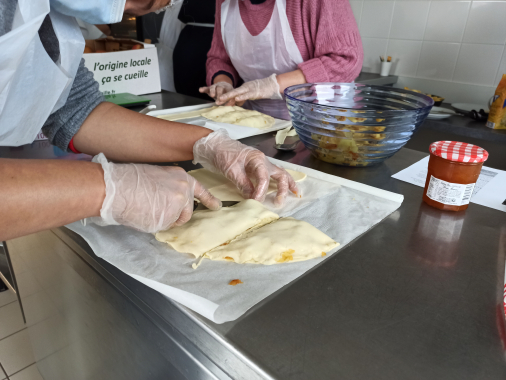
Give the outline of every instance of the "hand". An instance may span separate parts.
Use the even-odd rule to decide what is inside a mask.
[[[194,157],[194,164],[199,163],[205,168],[211,171],[222,174],[234,183],[246,199],[251,198],[263,202],[265,198],[271,177],[276,181],[278,189],[275,201],[276,206],[282,206],[289,190],[294,194],[298,194],[298,189],[292,177],[283,169],[276,166],[269,162],[264,154],[258,150],[231,139],[223,128],[197,141],[193,147]],[[250,180],[255,180],[256,185]]]
[[[151,165],[133,164],[114,164],[108,162],[102,153],[94,157],[93,161],[101,164],[104,171],[104,178],[106,186],[106,195],[100,212],[101,218],[91,218],[92,222],[101,225],[125,225],[144,232],[153,233],[186,223],[191,217],[193,212],[194,198],[198,199],[209,209],[216,210],[221,207],[221,201],[214,197],[197,181],[182,169],[177,167],[160,167]]]
[[[273,74],[267,78],[250,81],[237,88],[227,92],[217,98],[216,104],[222,104],[233,99],[237,102],[243,102],[247,100],[264,99],[282,99],[282,96],[280,92],[280,87],[276,78],[276,74]]]
[[[225,103],[218,102],[218,98],[225,94],[235,89],[229,82],[220,81],[208,87],[203,87],[199,88],[199,92],[208,94],[212,98],[216,100],[216,105],[222,105]],[[234,99],[231,99],[223,105],[231,106],[235,105]]]

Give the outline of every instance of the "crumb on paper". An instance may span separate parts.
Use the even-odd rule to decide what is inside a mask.
[[[239,284],[243,284],[243,282],[242,281],[238,279],[233,279],[235,280],[231,280],[229,283],[229,285],[235,286],[235,285]]]
[[[234,261],[234,259],[233,258],[229,256],[225,256],[224,258],[225,260]]]
[[[292,249],[290,249],[282,253],[280,258],[276,259],[276,262],[281,263],[287,262],[289,261],[293,261],[293,253],[296,252]]]
[[[326,254],[327,253],[323,252],[321,254],[322,257],[326,256]]]

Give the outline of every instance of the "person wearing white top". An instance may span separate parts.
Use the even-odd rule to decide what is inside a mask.
[[[246,197],[263,201],[271,177],[278,183],[277,202],[282,203],[288,192],[297,193],[297,187],[288,173],[269,162],[263,153],[229,138],[223,129],[215,132],[202,127],[176,123],[143,115],[103,101],[90,108],[71,141],[74,150],[96,156],[92,162],[45,160],[18,160],[0,159],[0,241],[89,218],[101,225],[125,225],[150,233],[186,223],[192,215],[194,197],[213,210],[222,206],[204,187],[180,168],[148,165],[111,163],[106,158],[119,162],[169,162],[191,160],[230,179]],[[31,143],[47,119],[66,108],[67,102],[76,102],[73,82],[78,71],[84,47],[84,41],[75,17],[92,24],[107,24],[121,21],[124,13],[140,15],[171,5],[167,0],[3,0],[0,4],[0,50],[0,145],[15,146]],[[72,112],[78,115],[83,105],[74,107]],[[84,96],[78,103],[88,101]]]

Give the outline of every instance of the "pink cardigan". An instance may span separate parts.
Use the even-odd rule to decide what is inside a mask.
[[[357,25],[348,0],[287,0],[286,12],[293,35],[304,62],[299,65],[308,83],[321,82],[352,82],[360,72],[363,60],[363,49]],[[221,5],[225,0],[216,0],[216,8],[215,27],[211,49],[208,53],[207,66],[207,83],[211,86],[214,75],[220,71],[228,72],[234,79],[234,83],[238,82],[239,76],[228,56],[223,43],[221,31]],[[239,0],[239,5],[241,17],[246,27],[253,36],[258,35],[267,25],[272,14],[276,0],[267,0],[261,4],[254,5],[248,0]]]

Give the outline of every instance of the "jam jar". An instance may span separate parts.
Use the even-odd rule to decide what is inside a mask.
[[[482,148],[472,144],[452,141],[440,141],[430,144],[430,156],[427,175],[423,197],[423,201],[432,206],[442,210],[455,211],[459,211],[467,209],[476,183],[480,174],[483,163],[488,157],[488,152]]]

